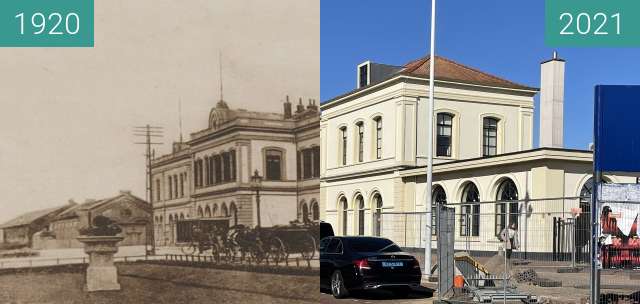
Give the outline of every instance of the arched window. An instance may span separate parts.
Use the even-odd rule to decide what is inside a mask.
[[[358,209],[358,235],[364,235],[365,226],[365,206],[364,201],[362,195],[358,195],[356,198],[355,203],[356,201],[356,206]]]
[[[358,122],[356,125],[357,134],[358,154],[358,162],[363,162],[364,148],[364,126],[363,122]]]
[[[340,137],[341,157],[341,161],[342,165],[346,165],[347,163],[347,129],[346,127],[342,127],[341,129],[340,127]]]
[[[266,172],[266,180],[281,180],[283,171],[283,152],[279,150],[271,149],[265,150]]]
[[[205,208],[204,215],[206,218],[210,218],[212,215],[211,210],[209,206],[206,206]]]
[[[339,203],[339,207],[342,208],[342,233],[343,235],[347,235],[348,214],[348,206],[347,201],[345,197],[341,197]]]
[[[203,217],[204,213],[203,214],[203,210],[201,206],[199,206],[197,210],[198,217]]]
[[[170,214],[169,221],[169,223],[173,223],[174,222],[174,218],[172,214]]]
[[[437,123],[436,156],[451,157],[452,153],[452,129],[453,115],[448,113],[438,113],[437,116]]]
[[[462,203],[472,203],[474,204],[462,205],[461,210],[461,223],[460,236],[479,236],[480,214],[480,203],[479,193],[478,189],[474,183],[470,182],[465,185],[462,194]]]
[[[438,206],[441,205],[446,204],[447,200],[446,194],[442,186],[436,185],[433,189],[432,199],[431,216],[431,225],[432,235],[437,235],[437,222]]]
[[[237,208],[234,202],[231,202],[229,207],[232,221],[232,226],[234,226],[238,224],[238,213]]]
[[[381,159],[382,157],[382,117],[378,116],[379,117],[374,118],[374,120],[376,128],[376,159]]]
[[[382,214],[383,202],[381,195],[377,192],[373,197],[373,205],[375,209],[374,211],[373,222],[374,227],[373,231],[375,236],[380,236],[381,234],[381,228],[382,224],[381,219]]]
[[[180,220],[184,220],[184,215],[182,212],[180,215]]]
[[[497,145],[498,123],[498,119],[493,117],[484,117],[483,120],[483,156],[490,156],[497,155]]]
[[[306,222],[305,223],[309,221],[309,209],[307,204],[306,203],[302,203],[301,208],[301,218],[302,222]]]
[[[217,217],[218,215],[218,205],[216,204],[214,204],[212,208],[211,215],[213,217]]]
[[[226,205],[226,203],[223,203],[221,207],[221,212],[223,217],[228,217],[229,215],[228,209]]]
[[[496,236],[499,236],[502,230],[509,225],[514,224],[518,225],[519,212],[518,207],[518,191],[514,182],[510,179],[505,179],[499,185],[496,197],[496,201],[507,201],[504,203],[496,203],[495,219],[495,232]],[[507,222],[507,213],[509,214],[508,223]],[[509,205],[509,209],[507,211],[507,204]]]
[[[320,216],[319,205],[317,201],[312,201],[311,206],[312,220],[314,221],[318,221]]]

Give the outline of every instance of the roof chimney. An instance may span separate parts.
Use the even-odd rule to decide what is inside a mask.
[[[558,58],[557,52],[553,51],[553,58],[541,63],[540,120],[539,147],[546,147],[563,148],[563,119],[564,97],[564,82],[565,60]]]
[[[292,105],[290,101],[289,102],[289,97],[287,94],[286,99],[286,100],[284,104],[284,118],[287,119],[291,118],[292,116]]]

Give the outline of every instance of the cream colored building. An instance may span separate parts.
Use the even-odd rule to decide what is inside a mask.
[[[588,199],[579,197],[590,193],[590,178],[592,170],[592,155],[590,151],[563,149],[562,144],[562,128],[564,77],[564,60],[555,57],[541,64],[541,89],[517,84],[436,55],[434,131],[434,185],[432,194],[426,194],[428,73],[431,58],[427,57],[412,61],[401,67],[365,62],[357,67],[357,89],[324,102],[321,106],[321,174],[320,197],[323,220],[331,222],[337,234],[358,235],[384,235],[406,247],[425,247],[424,226],[430,226],[425,217],[427,195],[434,195],[434,201],[465,205],[456,207],[456,247],[482,251],[496,250],[499,244],[496,236],[508,222],[517,222],[529,253],[543,253],[552,251],[555,220],[572,221],[572,208],[581,207],[588,212]],[[533,148],[534,96],[539,93],[541,108],[540,148]],[[609,182],[636,182],[633,177],[607,176]]]
[[[178,220],[224,218],[229,219],[230,225],[263,226],[286,225],[295,220],[318,220],[320,211],[319,204],[319,110],[315,100],[309,100],[305,107],[301,99],[294,110],[287,97],[283,113],[271,113],[253,112],[241,109],[231,109],[225,101],[219,101],[209,114],[209,124],[203,129],[192,134],[187,142],[174,144],[173,153],[152,160],[153,201],[155,230],[155,240],[158,245],[172,245],[176,243],[176,228]],[[251,177],[257,171],[263,178],[260,189],[259,213],[255,188]]]

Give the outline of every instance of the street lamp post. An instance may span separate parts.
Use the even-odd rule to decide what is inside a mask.
[[[256,203],[257,223],[257,227],[261,227],[260,204],[260,190],[262,186],[262,181],[263,177],[261,176],[260,175],[258,170],[256,169],[254,172],[253,176],[251,178],[252,183],[252,187],[256,192]]]

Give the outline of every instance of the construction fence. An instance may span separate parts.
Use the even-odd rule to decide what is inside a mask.
[[[400,246],[424,260],[424,249],[428,242],[433,249],[432,265],[437,265],[438,247],[438,229],[446,229],[453,240],[452,252],[455,256],[456,276],[466,276],[464,285],[439,296],[448,299],[476,301],[517,300],[528,301],[548,299],[562,301],[584,302],[589,296],[590,226],[590,197],[566,197],[562,198],[483,202],[474,202],[443,204],[429,212],[392,212],[380,214],[381,236],[390,238]],[[636,231],[626,236],[628,246],[607,247],[601,252],[603,267],[601,279],[602,297],[626,297],[640,290],[640,242]],[[438,221],[443,209],[451,221]]]

